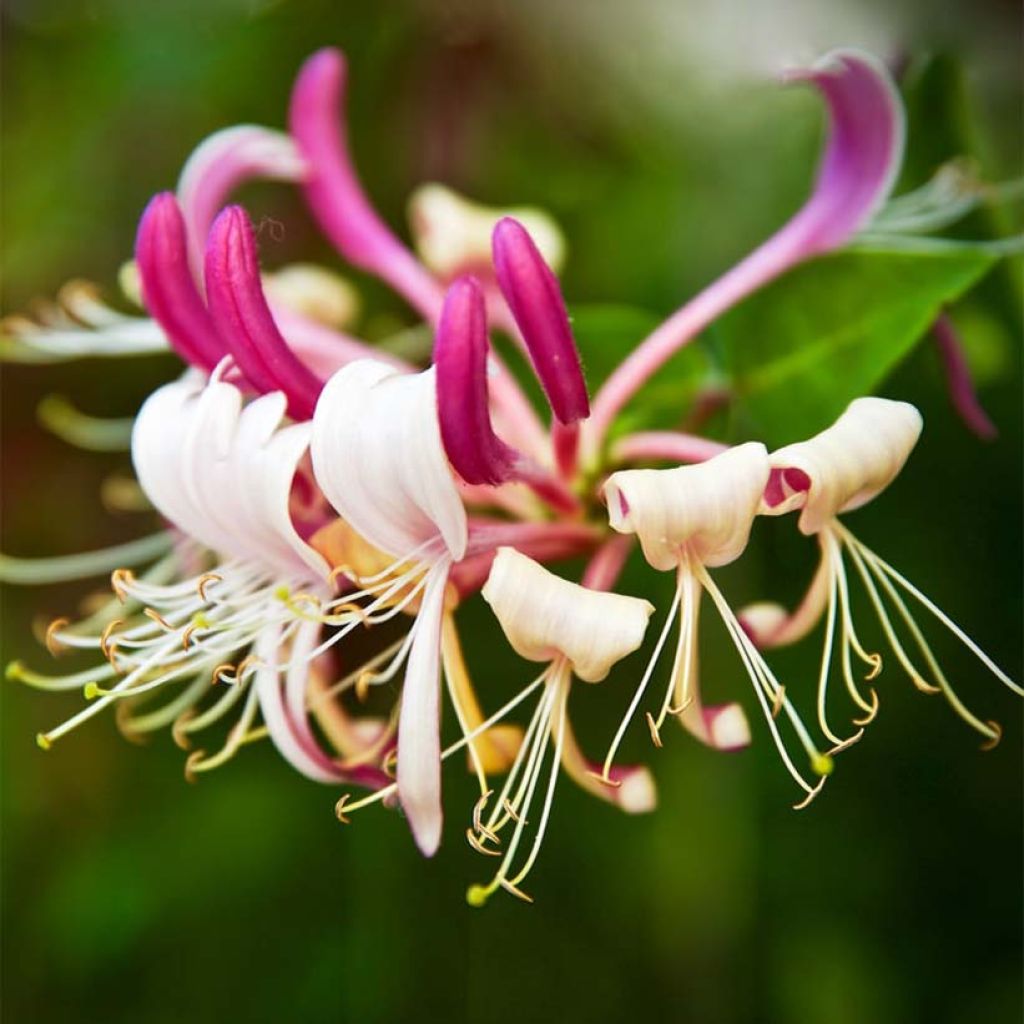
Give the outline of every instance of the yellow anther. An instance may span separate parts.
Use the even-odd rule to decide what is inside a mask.
[[[113,571],[111,575],[111,588],[120,602],[124,604],[127,597],[127,587],[135,581],[134,575],[129,569],[121,568]]]
[[[528,823],[525,818],[521,818],[513,806],[506,797],[503,802],[503,805],[507,813],[512,820],[517,823],[521,823],[525,827]]]
[[[205,602],[209,600],[206,589],[211,583],[223,581],[223,577],[215,573],[210,572],[200,576],[197,582],[196,587],[199,596]]]
[[[193,783],[197,782],[196,772],[197,768],[205,758],[205,751],[201,750],[196,750],[188,756],[185,763],[184,770],[185,777],[188,782]]]
[[[504,889],[524,902],[533,904],[534,900],[530,896],[519,889],[511,882],[503,878],[498,881]]]
[[[793,810],[801,810],[806,808],[817,796],[821,791],[828,777],[823,775],[815,788],[809,792],[803,800],[793,806]]]
[[[830,757],[839,753],[847,749],[859,741],[863,736],[865,731],[862,727],[857,733],[832,747],[827,753]]]
[[[176,628],[169,623],[161,614],[151,607],[144,608],[144,614],[167,632],[174,632]]]
[[[472,818],[475,831],[488,840],[492,841],[496,844],[500,844],[500,838],[482,822],[482,814],[488,800],[493,793],[493,790],[487,790],[478,800],[474,806]]]
[[[918,675],[914,674],[911,678],[914,685],[919,691],[925,694],[933,695],[941,693],[941,688],[928,683],[928,682]]]
[[[677,706],[668,706],[666,710],[668,714],[675,716],[681,715],[693,702],[693,697],[687,697]]]
[[[173,723],[171,729],[172,739],[179,748],[186,751],[191,749],[191,741],[188,736],[183,727],[195,716],[195,708],[189,708],[176,718]]]
[[[658,748],[662,748],[663,744],[658,726],[654,718],[650,712],[646,712],[646,719],[653,744]]]
[[[55,657],[62,653],[67,648],[59,640],[56,635],[59,631],[70,624],[70,620],[65,617],[60,617],[50,622],[46,629],[45,636],[45,644],[50,653]]]
[[[124,624],[124,620],[114,619],[105,626],[101,634],[99,641],[99,646],[101,651],[110,664],[114,666],[114,655],[116,648],[116,642],[112,642],[112,632],[119,626]]]
[[[474,832],[472,828],[466,828],[466,838],[470,845],[479,853],[490,856],[500,856],[500,851],[490,849],[486,847],[478,836]]]
[[[871,681],[878,677],[882,670],[883,664],[882,656],[877,653],[871,653],[868,657],[867,661],[871,666],[870,670],[865,677],[865,681]]]
[[[216,685],[220,683],[235,682],[238,677],[238,672],[237,667],[232,663],[222,663],[215,667],[212,672],[211,685]],[[229,680],[223,677],[229,674],[232,678]]]
[[[50,750],[52,746],[52,742],[46,734],[42,733],[37,733],[36,737],[36,741],[39,748],[45,751]]]
[[[397,751],[393,749],[384,757],[381,763],[381,768],[389,777],[393,778],[396,776],[397,764]]]
[[[995,748],[999,743],[1001,739],[1003,731],[999,723],[993,720],[990,720],[985,723],[993,730],[993,735],[987,739],[979,748],[983,751],[989,751]]]
[[[235,676],[235,682],[241,682],[243,674],[251,668],[259,667],[262,663],[261,659],[252,653],[244,657],[238,664]]]
[[[181,643],[184,650],[188,650],[192,640],[192,635],[198,628],[202,628],[198,623],[192,622],[183,630]]]
[[[774,693],[771,714],[773,720],[777,719],[784,705],[785,697],[785,686],[779,685]]]
[[[604,773],[591,770],[588,769],[587,774],[598,780],[600,782],[612,788],[620,788],[622,784],[621,780],[616,780],[611,778]]]
[[[338,821],[344,824],[350,824],[351,822],[344,812],[345,807],[350,799],[350,794],[343,794],[337,802],[335,806],[335,813]]]
[[[359,676],[355,684],[355,691],[357,699],[362,703],[368,698],[371,684],[375,674],[369,670],[365,670]]]
[[[870,709],[866,712],[865,716],[859,719],[855,718],[852,720],[855,725],[861,726],[865,726],[871,723],[878,713],[880,703],[876,690],[871,687],[871,697],[872,701]]]

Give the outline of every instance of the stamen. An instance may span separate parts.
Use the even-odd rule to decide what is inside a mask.
[[[60,642],[57,635],[60,631],[70,625],[70,620],[65,617],[60,617],[52,621],[47,627],[45,634],[45,645],[51,654],[56,658],[68,648]]]
[[[196,590],[200,598],[206,603],[209,599],[207,593],[207,587],[214,583],[218,583],[223,582],[223,577],[217,573],[209,572],[201,575],[196,584]]]

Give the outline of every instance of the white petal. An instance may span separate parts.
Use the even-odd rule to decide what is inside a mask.
[[[439,534],[455,561],[464,556],[467,539],[466,516],[443,449],[436,412],[435,372],[431,369],[417,374],[402,374],[385,364],[370,359],[355,361],[337,372],[325,386],[314,414],[311,448],[315,477],[328,499],[355,530],[377,547],[401,558]]]
[[[862,506],[887,487],[900,472],[920,436],[923,420],[918,410],[908,403],[873,397],[855,399],[832,426],[806,441],[784,447],[770,454],[770,466],[776,470],[798,469],[809,478],[810,486],[806,494],[793,496],[803,508],[798,526],[804,534],[812,535],[836,515]],[[794,506],[792,500],[775,507],[762,505],[762,514],[779,514]]]
[[[531,661],[548,662],[560,656],[566,657],[579,678],[592,683],[604,679],[615,664],[642,644],[653,606],[643,599],[588,589],[554,575],[533,560],[510,547],[503,547],[498,550],[487,582],[482,591],[484,599],[490,604],[510,643],[517,653]]]
[[[398,732],[397,786],[399,798],[419,848],[425,856],[432,856],[439,846],[442,827],[440,725],[440,647],[441,625],[449,564],[447,560],[432,566],[424,592],[405,675]]]
[[[612,474],[602,488],[608,506],[610,526],[620,533],[636,533],[649,564],[662,571],[677,567],[684,546],[706,566],[722,566],[738,558],[746,546],[770,470],[765,446],[752,442],[734,447],[700,464],[667,470],[626,470]]]

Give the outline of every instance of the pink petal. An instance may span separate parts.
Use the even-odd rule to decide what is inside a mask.
[[[469,276],[456,279],[447,292],[434,346],[434,359],[437,375],[437,405],[441,434],[448,458],[461,477],[468,483],[496,485],[510,479],[519,453],[499,439],[491,425],[487,376],[488,341],[485,303],[482,290],[475,279]]]
[[[933,326],[933,337],[942,361],[950,399],[954,409],[969,430],[984,440],[994,440],[998,435],[998,430],[978,400],[956,328],[948,314],[941,314]]]
[[[136,256],[146,308],[163,329],[176,352],[188,363],[208,371],[212,370],[228,351],[210,317],[189,270],[185,224],[176,200],[172,194],[166,192],[153,196],[140,220],[136,242]]]
[[[255,238],[249,220],[242,207],[234,206],[225,209],[217,218],[210,232],[206,254],[207,294],[212,317],[240,367],[260,391],[281,390],[287,395],[290,415],[297,420],[310,419],[323,384],[291,351],[276,326],[262,291]]]
[[[293,141],[284,133],[253,125],[241,125],[217,132],[206,139],[195,149],[183,168],[178,182],[177,193],[187,231],[191,268],[197,280],[202,280],[204,245],[212,222],[229,195],[246,181],[256,178],[295,181],[301,178],[304,166]]]
[[[558,281],[544,260],[526,229],[516,220],[507,216],[496,225],[493,235],[493,258],[499,285],[526,343],[535,370],[555,415],[562,424],[572,424],[589,416],[589,399],[581,365]]]
[[[289,114],[290,130],[308,167],[304,185],[305,198],[322,229],[350,263],[380,276],[428,320],[435,319],[441,304],[441,288],[402,243],[394,235],[373,208],[360,183],[352,163],[342,127],[344,96],[347,72],[344,55],[337,49],[322,49],[307,60],[299,74],[293,90]]]
[[[595,398],[588,443],[592,449],[599,445],[617,412],[670,357],[734,304],[802,261],[844,245],[868,221],[886,199],[901,165],[905,130],[903,108],[897,91],[885,67],[868,55],[854,51],[834,51],[810,69],[789,73],[787,81],[809,81],[818,88],[827,104],[830,126],[826,147],[811,196],[797,214],[775,234],[656,329],[607,380]]]

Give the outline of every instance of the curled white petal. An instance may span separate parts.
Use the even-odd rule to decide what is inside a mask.
[[[406,375],[377,360],[363,358],[339,370],[324,387],[313,416],[311,450],[315,476],[326,497],[359,534],[383,550],[401,558],[439,538],[456,561],[464,556],[467,540],[467,517],[444,452],[436,412],[435,370]],[[427,557],[437,557],[439,552],[429,552]]]
[[[653,605],[639,598],[588,589],[554,575],[533,560],[512,548],[502,547],[498,551],[482,595],[491,606],[509,641],[518,654],[531,661],[548,662],[562,656],[568,660],[575,674],[584,681],[595,682],[604,679],[615,664],[642,644]]]
[[[191,373],[153,393],[138,414],[132,438],[132,457],[141,487],[155,508],[184,532],[221,555],[254,561],[287,574],[326,576],[327,564],[296,532],[289,513],[289,497],[295,470],[309,443],[309,424],[280,427],[286,403],[282,395],[275,393],[258,398],[243,409],[241,394],[231,385],[215,380],[204,388],[200,377]]]
[[[685,548],[702,563],[711,567],[726,565],[743,552],[769,475],[768,453],[763,445],[752,442],[732,448],[700,464],[667,470],[626,470],[612,474],[604,484],[603,493],[608,506],[610,525],[619,533],[636,533],[647,561],[657,570],[675,569]]]
[[[867,503],[888,486],[900,472],[920,436],[923,420],[918,410],[908,403],[873,397],[854,400],[833,425],[808,440],[787,446],[772,453],[769,460],[773,471],[780,473],[782,490],[777,501],[765,501],[760,509],[763,514],[777,515],[798,507],[802,509],[798,527],[806,536],[816,533],[838,513],[855,509]],[[806,481],[792,474],[792,470],[805,475]]]
[[[492,232],[498,221],[506,216],[514,217],[526,228],[549,266],[557,273],[565,259],[565,239],[556,222],[543,210],[531,207],[513,208],[495,208],[476,203],[439,184],[431,183],[422,186],[413,193],[409,203],[409,219],[417,251],[425,265],[441,277],[449,279],[466,272],[481,272],[490,267]]]

